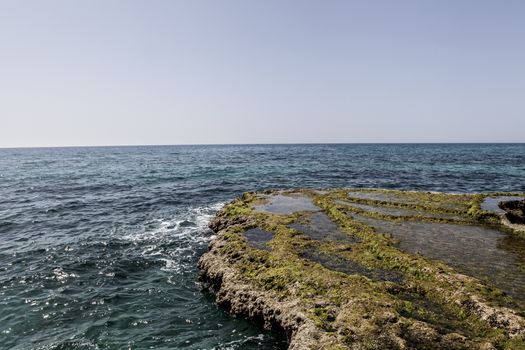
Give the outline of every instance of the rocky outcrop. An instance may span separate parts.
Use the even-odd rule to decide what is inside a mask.
[[[500,203],[498,206],[506,212],[506,216],[510,223],[515,224],[525,225],[525,199],[520,201],[505,201]]]
[[[348,198],[347,190],[327,190],[322,192],[300,190],[284,192],[249,193],[225,206],[208,225],[217,235],[199,261],[201,284],[215,294],[217,304],[235,316],[246,318],[266,329],[284,335],[290,349],[522,349],[525,345],[525,321],[520,314],[524,311],[493,286],[486,286],[475,278],[459,273],[442,263],[399,250],[391,236],[378,233],[364,221],[358,221],[356,213],[384,220],[422,220],[426,222],[452,220],[464,224],[478,219],[469,216],[472,197],[445,194],[389,191],[374,193],[375,199],[369,199],[362,192],[359,199]],[[399,207],[431,213],[454,213],[454,219],[439,215],[393,216],[366,212],[345,203],[354,201],[381,206]],[[256,232],[253,228],[273,235],[270,240],[255,244],[245,232]],[[290,211],[290,203],[301,203],[301,207],[313,210]],[[278,202],[272,204],[272,195],[278,196]],[[315,206],[304,204],[310,200]]]
[[[270,330],[285,336],[289,344],[289,350],[315,349],[319,343],[327,344],[335,344],[333,336],[319,330],[311,320],[304,314],[301,306],[296,302],[288,300],[281,300],[277,294],[256,287],[241,276],[237,270],[231,267],[228,261],[218,251],[225,242],[218,239],[211,245],[210,250],[198,263],[201,270],[201,280],[206,288],[215,292],[217,304],[232,314],[240,317],[244,317],[261,326],[266,330]]]

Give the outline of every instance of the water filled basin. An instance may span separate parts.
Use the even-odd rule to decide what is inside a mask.
[[[290,195],[279,194],[275,195],[265,196],[266,203],[260,204],[254,206],[255,211],[277,214],[284,214],[286,215],[302,211],[318,211],[321,209],[316,206],[308,196],[304,195]]]

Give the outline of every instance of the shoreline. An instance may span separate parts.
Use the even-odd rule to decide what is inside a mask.
[[[412,191],[362,190],[397,196],[398,202],[375,201],[356,198],[349,205],[337,204],[338,200],[348,200],[349,189],[324,189],[324,193],[312,190],[268,191],[261,193],[246,193],[220,210],[210,226],[217,236],[199,262],[203,286],[215,294],[218,305],[233,315],[249,319],[266,329],[286,335],[290,349],[334,349],[383,348],[410,349],[421,345],[430,348],[518,348],[525,345],[525,321],[521,308],[499,290],[488,287],[479,280],[456,271],[442,262],[399,250],[390,236],[377,232],[352,218],[353,213],[361,210],[350,205],[360,201],[382,203],[382,207],[412,207],[433,214],[457,213],[462,219],[413,217],[395,218],[379,213],[364,213],[372,217],[394,222],[416,221],[435,226],[447,220],[456,225],[500,225],[497,215],[479,210],[483,195],[458,195]],[[304,205],[308,199],[338,227],[327,230],[334,234],[325,238],[313,235],[305,226],[316,228],[312,208],[305,206],[306,210],[294,211],[293,206]],[[272,234],[261,249],[261,239],[243,234],[254,226]],[[334,230],[354,238],[350,240],[335,234]],[[330,223],[322,221],[321,230]],[[303,226],[292,224],[304,221]]]

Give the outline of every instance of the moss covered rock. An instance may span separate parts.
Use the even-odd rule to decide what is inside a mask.
[[[269,330],[281,333],[287,338],[290,349],[525,349],[525,323],[522,294],[525,298],[525,244],[521,236],[503,228],[500,215],[480,208],[483,200],[493,194],[475,195],[378,190],[334,189],[326,190],[269,191],[262,193],[247,193],[224,207],[209,225],[218,234],[199,262],[202,285],[214,292],[218,304],[234,315],[247,318]],[[501,239],[513,240],[507,245],[515,250],[508,251],[499,243]],[[507,272],[504,277],[500,276],[501,269]],[[491,266],[486,257],[495,261]]]

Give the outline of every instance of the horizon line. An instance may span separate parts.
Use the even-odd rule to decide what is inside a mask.
[[[176,144],[127,144],[105,145],[76,145],[54,146],[16,146],[0,147],[0,150],[19,149],[37,149],[60,148],[109,148],[113,147],[117,148],[134,147],[162,147],[185,146],[270,146],[287,145],[291,146],[295,145],[299,146],[304,145],[375,145],[429,145],[448,144],[452,145],[469,144],[475,145],[476,144],[486,145],[491,144],[525,144],[525,141],[519,141],[515,142],[511,141],[502,141],[490,142],[482,141],[478,142],[472,141],[466,142],[295,142],[273,143],[198,143]]]

